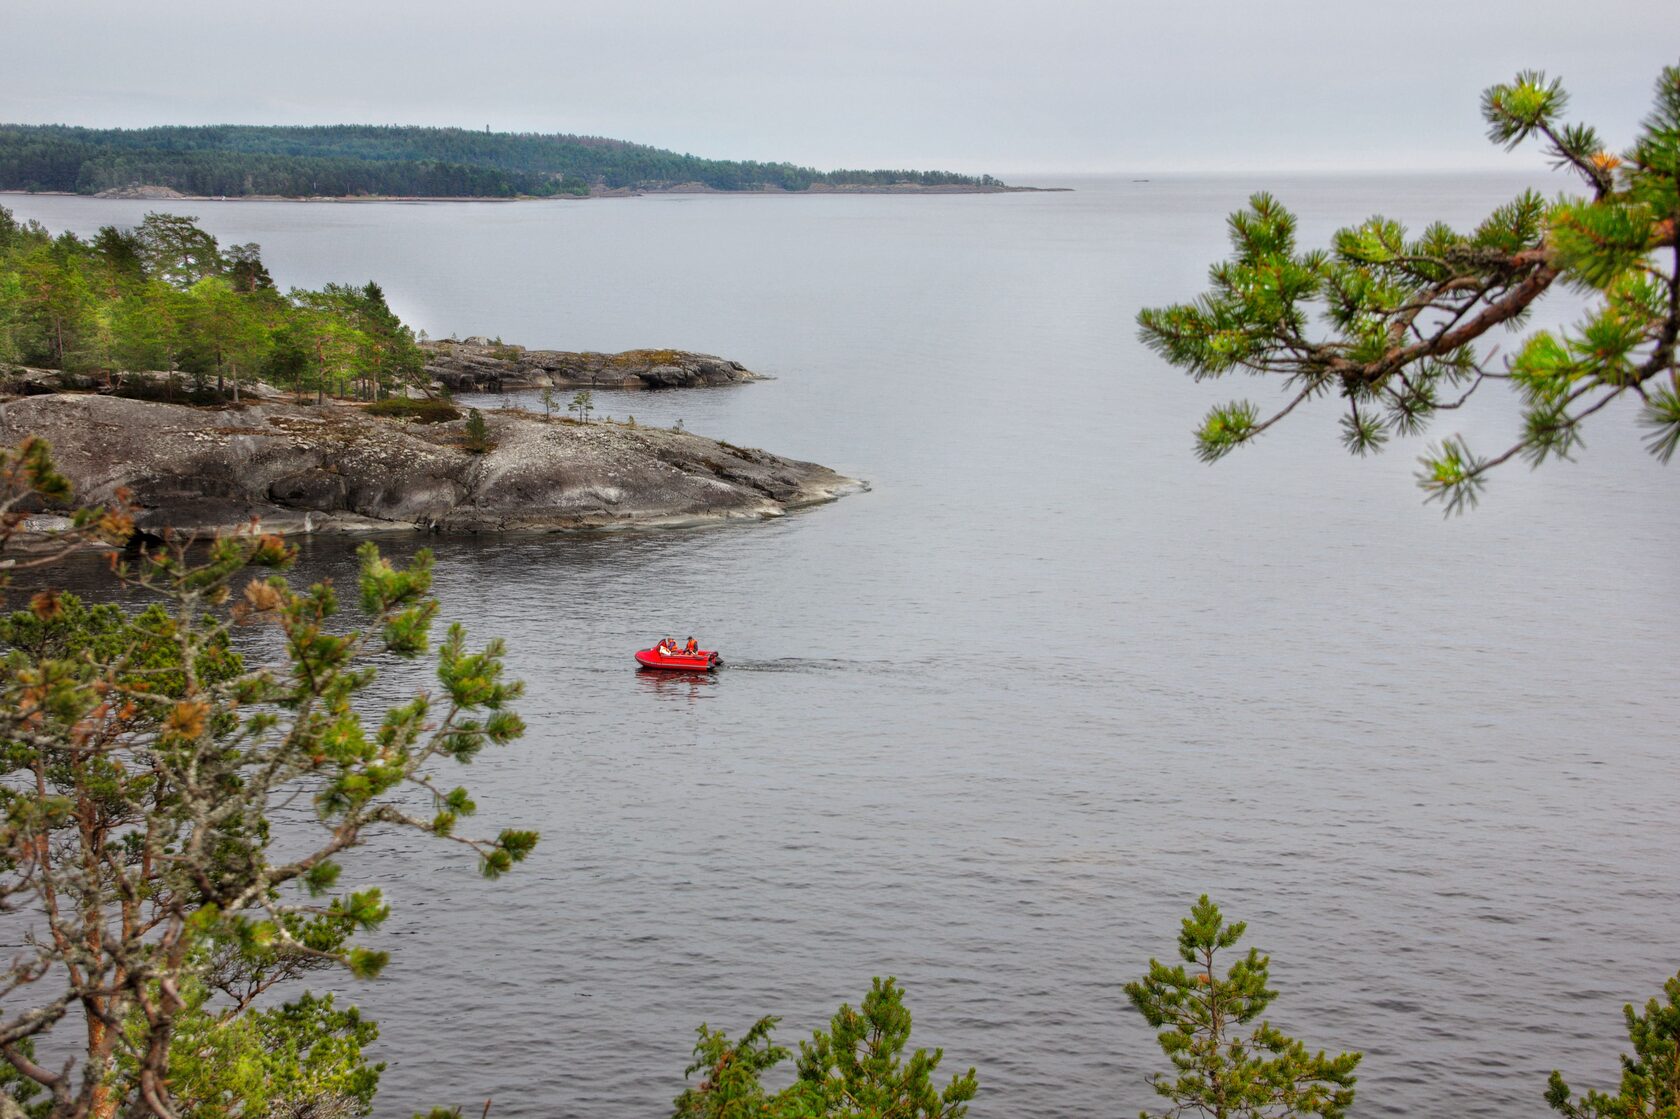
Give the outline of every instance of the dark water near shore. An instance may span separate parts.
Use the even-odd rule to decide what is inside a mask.
[[[575,203],[404,205],[177,204],[227,241],[258,240],[282,284],[378,278],[405,317],[436,335],[482,333],[555,349],[679,346],[732,356],[777,381],[690,394],[598,394],[597,407],[818,461],[871,481],[874,492],[758,526],[608,537],[433,541],[445,613],[509,641],[531,734],[468,774],[483,824],[540,828],[540,851],[507,881],[487,885],[454,852],[403,842],[378,845],[345,878],[384,886],[395,904],[388,978],[352,990],[380,1026],[387,1071],[379,1114],[494,1098],[498,1117],[664,1114],[700,1021],[734,1031],[776,1012],[790,1044],[886,973],[907,984],[918,1039],[982,1075],[976,1119],[1136,1113],[1162,1060],[1120,986],[1172,948],[1179,918],[1205,889],[1274,957],[1275,1020],[1316,1046],[1361,1048],[1360,1113],[1539,1115],[1546,1071],[1561,1066],[1579,1086],[1614,1083],[1624,1000],[1645,1000],[1680,965],[1674,808],[1680,782],[1672,620],[1680,600],[1680,477],[1639,452],[1627,411],[1595,420],[1581,463],[1504,469],[1474,515],[1443,521],[1411,484],[1416,441],[1364,462],[1342,454],[1329,413],[1307,415],[1217,468],[1196,462],[1188,435],[1205,407],[1250,386],[1191,384],[1135,342],[1135,310],[1194,294],[1223,246],[1223,216],[1257,186],[1300,208],[1304,240],[1371,213],[1469,223],[1524,184],[1483,178],[1281,180],[1083,181],[1075,194],[956,197],[661,198]],[[633,672],[628,651],[664,632],[697,633],[731,661],[715,679],[648,679]],[[6,196],[0,203],[59,230],[133,221],[161,204]],[[1515,432],[1511,410],[1495,398],[1439,426],[1491,451]],[[306,543],[303,573],[350,577],[352,544]]]

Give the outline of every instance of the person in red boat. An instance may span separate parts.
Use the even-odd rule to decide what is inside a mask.
[[[693,657],[698,655],[699,649],[695,638],[691,635],[687,640],[685,645],[682,651],[685,656]]]
[[[657,650],[658,654],[662,656],[668,656],[675,655],[676,651],[676,643],[673,637],[665,637],[658,643]]]

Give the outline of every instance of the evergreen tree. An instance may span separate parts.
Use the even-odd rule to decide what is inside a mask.
[[[1590,1090],[1584,1098],[1571,1100],[1571,1090],[1558,1071],[1552,1071],[1545,1098],[1552,1108],[1571,1119],[1680,1119],[1680,974],[1664,982],[1664,1002],[1652,997],[1640,1014],[1631,1003],[1623,1008],[1633,1055],[1623,1055],[1620,1087],[1614,1095]]]
[[[216,539],[206,550],[171,543],[118,572],[158,602],[137,614],[45,590],[0,625],[0,900],[9,912],[27,912],[37,931],[4,965],[0,1042],[11,1103],[24,1103],[39,1088],[51,1119],[108,1119],[118,1113],[174,1119],[174,1091],[205,1083],[204,1114],[252,1115],[238,1095],[267,1080],[271,1099],[328,1089],[360,1100],[373,1090],[359,1049],[372,1034],[324,1000],[295,1002],[270,1013],[252,1005],[266,990],[317,969],[369,977],[381,971],[387,954],[353,943],[389,913],[379,890],[339,891],[341,859],[381,830],[404,829],[463,844],[489,878],[501,875],[533,850],[536,834],[512,829],[486,840],[456,834],[460,821],[475,809],[466,790],[438,784],[442,763],[463,763],[522,734],[523,724],[511,708],[522,688],[503,679],[500,642],[472,652],[455,625],[437,651],[438,693],[423,691],[370,725],[363,717],[377,659],[425,655],[438,605],[429,595],[430,554],[396,569],[365,544],[357,588],[367,627],[351,631],[337,623],[337,594],[329,583],[295,591],[279,574],[253,579],[236,596],[232,583],[245,567],[285,568],[293,554],[278,538],[245,534]],[[69,488],[38,440],[0,455],[0,553],[32,502],[68,502]],[[248,668],[228,639],[232,624],[274,624],[283,660],[273,666]],[[121,539],[133,526],[119,512],[83,511],[75,525]],[[274,815],[275,805],[312,805],[312,813]],[[31,1045],[52,1040],[54,1059],[38,1060]],[[55,1033],[61,1024],[84,1031],[78,1045]]]
[[[699,1084],[684,1091],[675,1101],[674,1119],[962,1119],[979,1088],[974,1070],[953,1078],[942,1090],[932,1083],[944,1051],[916,1049],[907,1063],[901,1058],[911,1035],[911,1017],[895,979],[875,979],[859,1010],[843,1004],[825,1031],[815,1031],[810,1041],[801,1043],[795,1083],[772,1095],[762,1086],[761,1077],[790,1055],[770,1039],[778,1018],[760,1018],[739,1041],[731,1042],[725,1033],[700,1026],[693,1061],[685,1075],[704,1074]]]
[[[275,289],[275,283],[261,260],[260,245],[253,242],[230,246],[225,253],[230,281],[236,291],[247,294],[262,291],[271,291]]]
[[[485,419],[478,409],[470,409],[464,428],[464,448],[471,453],[482,454],[493,448]]]
[[[139,285],[145,278],[145,261],[144,248],[139,237],[132,232],[107,225],[99,230],[90,244],[91,251],[99,257],[112,284],[107,290],[112,295],[119,294],[118,287]]]
[[[29,253],[17,269],[18,283],[15,288],[22,301],[17,313],[22,322],[24,360],[35,358],[55,368],[69,370],[85,368],[94,352],[97,327],[97,301],[77,251],[60,240]]]
[[[704,1024],[700,1025],[691,1063],[685,1070],[685,1078],[703,1072],[701,1083],[687,1089],[675,1099],[674,1119],[767,1119],[778,1115],[760,1078],[791,1055],[789,1050],[771,1042],[771,1034],[779,1019],[769,1016],[760,1019],[737,1041],[731,1041],[723,1030],[714,1031]]]
[[[215,371],[218,391],[223,389],[224,377],[231,373],[234,402],[239,401],[241,373],[256,367],[266,355],[269,344],[269,333],[264,330],[252,294],[239,293],[230,280],[220,277],[205,277],[189,290],[191,335],[193,344]]]
[[[184,991],[169,1055],[170,1102],[180,1119],[243,1119],[257,1115],[273,1119],[354,1119],[370,1114],[384,1063],[369,1063],[363,1051],[378,1038],[378,1026],[353,1007],[339,1010],[332,994],[318,997],[308,993],[274,1008],[248,1011],[215,1005],[211,991],[191,980]],[[117,1106],[130,1112],[143,1103],[132,1090],[137,1080],[132,1057],[120,1062],[120,1082],[127,1090]]]
[[[135,232],[106,226],[88,243],[68,233],[53,239],[37,225],[21,226],[1,207],[5,239],[0,244],[0,362],[14,361],[67,370],[93,369],[189,373],[202,394],[213,380],[220,395],[232,377],[232,398],[239,399],[243,380],[256,371],[302,395],[313,389],[319,402],[329,394],[375,400],[410,385],[429,395],[424,356],[411,329],[392,311],[379,284],[326,284],[319,292],[296,289],[282,296],[274,287],[255,244],[233,246],[224,260],[214,240],[190,219],[152,213]]]
[[[113,355],[128,370],[156,370],[173,374],[181,368],[182,353],[189,347],[194,305],[190,295],[162,282],[150,281],[118,302],[112,310]]]
[[[310,387],[312,366],[308,334],[301,321],[301,317],[288,310],[278,316],[269,336],[269,347],[261,367],[263,377],[276,386],[288,389],[301,399]]]
[[[903,1003],[903,990],[891,979],[876,978],[859,1011],[844,1004],[832,1019],[829,1032],[815,1031],[810,1042],[802,1042],[797,1062],[798,1078],[786,1094],[809,1114],[869,1118],[901,1115],[905,1119],[962,1119],[979,1088],[974,1070],[954,1078],[941,1090],[931,1080],[943,1058],[943,1049],[913,1051],[907,1064],[901,1058],[911,1034],[911,1014]]]
[[[1160,1119],[1192,1113],[1219,1119],[1280,1119],[1308,1115],[1340,1119],[1353,1101],[1358,1052],[1327,1057],[1322,1050],[1315,1055],[1264,1020],[1248,1030],[1277,996],[1269,986],[1269,959],[1251,947],[1222,977],[1214,968],[1217,954],[1236,945],[1247,928],[1243,922],[1226,924],[1218,908],[1203,894],[1183,922],[1177,946],[1182,963],[1169,967],[1151,958],[1145,978],[1125,985],[1128,999],[1158,1033],[1159,1045],[1174,1067],[1174,1076],[1151,1078],[1157,1093],[1172,1104]]]
[[[22,309],[24,292],[22,279],[14,272],[0,271],[0,366],[22,360]]]
[[[399,385],[424,386],[425,359],[412,332],[390,308],[379,285],[370,281],[359,288],[328,284],[325,290],[337,299],[344,314],[354,321],[359,332],[358,343],[360,352],[358,367],[362,372],[361,396],[365,399],[378,399]]]
[[[589,390],[583,390],[576,393],[570,402],[569,410],[576,412],[580,422],[587,422],[590,414],[593,410],[593,395]]]
[[[1484,92],[1482,107],[1492,140],[1510,147],[1538,137],[1557,166],[1571,168],[1590,193],[1549,202],[1531,190],[1495,210],[1472,232],[1460,232],[1436,222],[1414,238],[1398,223],[1379,216],[1336,233],[1330,250],[1297,251],[1295,217],[1270,195],[1258,194],[1229,220],[1234,257],[1212,268],[1212,288],[1195,302],[1140,312],[1141,336],[1153,349],[1200,380],[1240,370],[1287,384],[1288,400],[1267,418],[1249,401],[1212,408],[1197,435],[1199,455],[1209,462],[1252,440],[1308,400],[1335,395],[1345,403],[1341,440],[1353,454],[1375,453],[1394,435],[1417,435],[1441,411],[1460,407],[1487,380],[1506,382],[1523,400],[1523,431],[1514,445],[1491,457],[1474,453],[1462,437],[1450,436],[1423,457],[1418,482],[1451,513],[1475,504],[1491,468],[1519,456],[1534,465],[1578,450],[1582,421],[1620,398],[1638,398],[1651,452],[1666,462],[1680,444],[1680,374],[1676,354],[1680,311],[1680,66],[1665,68],[1656,85],[1656,104],[1630,149],[1616,156],[1591,127],[1561,121],[1568,101],[1560,84],[1532,71]],[[1476,344],[1497,327],[1516,325],[1548,289],[1560,281],[1591,293],[1597,301],[1578,327],[1533,333],[1500,365]]]
[[[327,394],[344,395],[350,384],[361,372],[365,340],[354,322],[346,315],[342,290],[334,284],[319,292],[295,289],[289,295],[294,309],[289,316],[290,324],[299,335],[311,362],[310,381],[316,393],[317,403],[323,403]]]
[[[196,218],[155,212],[147,214],[135,233],[148,276],[183,290],[209,276],[220,276],[226,271],[226,263],[220,253],[216,239],[198,226]]]

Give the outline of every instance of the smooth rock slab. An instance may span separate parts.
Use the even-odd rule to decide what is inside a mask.
[[[0,404],[0,441],[12,446],[28,434],[47,438],[59,466],[85,503],[109,502],[125,489],[138,510],[137,527],[154,533],[165,527],[196,533],[233,529],[257,517],[268,530],[284,533],[355,532],[407,527],[446,532],[545,531],[695,524],[727,519],[771,517],[867,488],[820,465],[734,447],[690,433],[601,422],[582,425],[512,413],[485,413],[494,449],[482,455],[463,450],[464,421],[426,426],[374,417],[352,404],[310,407],[273,403],[211,409],[94,395],[60,394],[22,398]]]

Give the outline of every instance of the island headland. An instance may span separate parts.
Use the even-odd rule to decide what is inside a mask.
[[[0,447],[43,438],[81,504],[127,503],[140,534],[158,536],[167,528],[196,535],[238,529],[257,519],[269,532],[300,533],[414,529],[438,532],[559,531],[702,524],[722,520],[772,517],[864,487],[828,468],[673,430],[591,419],[592,390],[702,391],[764,379],[734,360],[669,348],[606,353],[533,350],[482,337],[425,341],[393,313],[377,283],[283,290],[267,272],[256,243],[223,247],[191,217],[152,213],[133,229],[105,226],[90,240],[49,231],[0,207]],[[453,394],[543,389],[541,409],[457,407]],[[56,523],[46,510],[32,508],[34,533],[51,533]]]
[[[741,363],[716,356],[671,349],[640,349],[616,353],[532,350],[479,336],[458,340],[421,341],[426,377],[454,392],[494,392],[546,388],[628,390],[709,387],[752,382],[766,378],[745,368]]]
[[[475,452],[464,419],[426,425],[381,417],[351,403],[303,406],[266,400],[237,407],[208,408],[90,393],[57,393],[0,401],[0,445],[35,436],[49,441],[54,460],[84,503],[105,503],[126,495],[140,531],[203,534],[237,529],[258,518],[264,530],[283,534],[350,533],[405,529],[449,533],[532,532],[685,526],[773,517],[867,488],[827,468],[678,431],[605,421],[583,423],[500,409],[483,413],[488,447]],[[32,525],[39,532],[56,526],[49,516]]]

